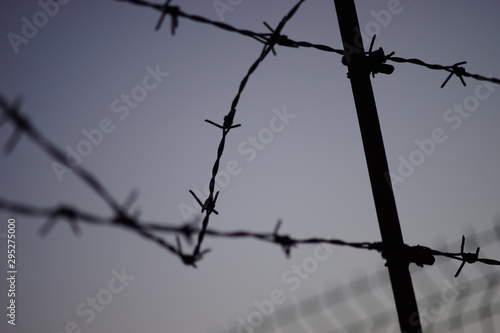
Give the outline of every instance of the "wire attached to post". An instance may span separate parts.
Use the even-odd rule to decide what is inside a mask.
[[[371,41],[369,51],[362,54],[353,54],[349,62],[344,54],[342,58],[342,64],[349,67],[349,72],[347,74],[348,79],[354,75],[361,75],[372,74],[372,77],[379,73],[390,75],[394,70],[394,66],[386,64],[387,59],[392,56],[395,52],[385,55],[383,48],[381,47],[374,51],[372,51],[376,36],[375,34]]]

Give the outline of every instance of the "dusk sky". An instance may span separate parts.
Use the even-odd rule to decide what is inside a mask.
[[[154,30],[160,13],[152,9],[110,0],[23,1],[3,0],[0,6],[1,56],[0,95],[10,102],[21,97],[21,110],[48,139],[72,157],[73,161],[92,172],[121,204],[134,189],[140,194],[132,209],[141,209],[140,220],[179,224],[195,219],[201,211],[188,190],[204,195],[222,132],[204,119],[222,123],[245,73],[261,52],[262,44],[251,38],[181,18],[174,36],[170,34],[171,17],[167,16],[159,32]],[[293,249],[288,260],[279,246],[250,239],[205,238],[204,247],[212,249],[195,268],[183,265],[179,258],[132,232],[119,228],[80,224],[82,233],[75,237],[69,224],[61,221],[43,238],[39,232],[46,220],[0,211],[0,276],[7,275],[7,220],[16,219],[17,314],[15,327],[6,323],[8,281],[0,278],[1,332],[131,332],[219,333],[233,330],[257,311],[264,300],[274,299],[273,312],[340,285],[346,285],[357,275],[385,269],[380,253],[353,248],[304,245]],[[271,232],[280,219],[282,232],[298,238],[318,236],[357,242],[381,241],[350,84],[340,55],[315,49],[276,47],[250,78],[237,107],[235,123],[243,125],[229,132],[220,167],[218,213],[210,218],[210,229]],[[435,247],[453,243],[457,253],[462,234],[491,230],[500,220],[500,86],[465,78],[466,87],[454,76],[443,89],[439,88],[449,73],[410,64],[389,63],[396,67],[392,75],[377,74],[372,82],[405,243]],[[500,3],[493,1],[357,1],[356,5],[366,49],[376,33],[375,47],[404,58],[417,58],[429,63],[447,65],[467,61],[465,68],[472,73],[500,78]],[[53,206],[64,203],[105,216],[112,212],[73,172],[64,170],[25,135],[10,155],[0,154],[0,198],[41,206]],[[173,0],[185,12],[258,32],[268,32],[263,22],[274,28],[297,1]],[[306,0],[282,31],[291,39],[342,48],[334,1]],[[425,296],[444,291],[461,263],[440,257],[438,261],[449,261],[447,275],[435,267],[413,267],[412,272],[424,271],[435,282],[430,287],[414,276],[419,307],[427,307]],[[485,286],[467,282],[500,269],[479,264],[465,266],[458,279],[473,294]],[[481,246],[480,256],[500,260],[499,242],[485,244],[466,243],[466,252]],[[0,128],[0,147],[6,143],[14,130],[11,123]],[[329,326],[318,323],[316,331],[329,332],[349,322],[345,319]],[[452,304],[435,316],[435,322],[446,320]],[[500,330],[500,307],[496,307],[495,326]],[[280,327],[283,332],[303,332],[307,329]],[[482,332],[479,324],[469,326],[467,332]],[[103,301],[92,308],[89,297]],[[479,297],[467,306],[482,306]],[[164,235],[169,242],[176,243],[173,235]],[[264,333],[259,324],[250,329]],[[499,302],[497,294],[487,302]],[[380,299],[390,309],[390,300]]]

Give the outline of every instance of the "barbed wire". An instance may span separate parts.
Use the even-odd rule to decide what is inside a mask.
[[[232,102],[230,111],[224,118],[222,126],[208,119],[205,121],[221,129],[222,131],[222,137],[219,143],[217,153],[217,157],[212,168],[212,174],[209,183],[209,193],[207,198],[203,204],[193,191],[189,191],[201,207],[201,212],[205,214],[202,225],[202,228],[198,235],[198,241],[192,255],[194,259],[199,255],[202,243],[209,223],[211,213],[219,214],[215,209],[216,202],[220,191],[215,192],[215,182],[219,169],[220,161],[224,151],[226,137],[231,129],[241,126],[240,124],[233,126],[234,117],[236,113],[236,108],[241,96],[250,76],[254,73],[258,66],[271,51],[274,51],[274,45],[280,41],[280,34],[285,25],[288,21],[295,13],[304,0],[300,0],[281,21],[278,25],[276,29],[272,29],[267,23],[264,23],[272,33],[267,39],[259,57],[251,66],[246,74],[240,83],[237,93]],[[169,0],[166,6],[168,7]]]
[[[477,262],[481,262],[490,265],[500,265],[500,262],[495,260],[483,258],[479,258],[480,247],[477,248],[475,253],[468,253],[464,252],[465,236],[462,236],[462,241],[460,251],[459,253],[439,252],[441,251],[432,250],[432,254],[435,255],[445,256],[446,257],[461,261],[462,262],[460,266],[455,275],[456,278],[459,275],[466,263],[471,264]]]
[[[189,14],[182,11],[179,6],[174,6],[170,5],[171,0],[167,0],[164,5],[156,4],[147,1],[139,0],[115,0],[115,1],[128,3],[134,5],[151,8],[161,12],[160,18],[156,27],[158,31],[166,15],[170,15],[172,19],[171,33],[175,35],[175,30],[178,26],[178,17],[180,17],[204,24],[208,24],[220,29],[231,32],[237,33],[244,36],[250,37],[262,43],[267,44],[272,40],[276,44],[281,46],[297,48],[301,47],[312,48],[322,51],[344,55],[344,50],[334,48],[324,44],[317,44],[304,41],[295,41],[289,38],[285,35],[278,34],[260,33],[245,29],[237,28],[226,23],[216,21],[197,15]],[[469,77],[481,81],[487,81],[500,84],[500,79],[467,72],[464,67],[460,66],[466,63],[466,60],[452,65],[448,65],[432,64],[416,58],[406,58],[394,56],[392,52],[391,54],[382,56],[383,61],[388,60],[398,63],[409,63],[434,70],[440,70],[448,72],[448,76],[441,86],[442,89],[453,75],[457,76],[465,87],[466,84],[463,77]]]
[[[171,33],[175,34],[179,17],[214,26],[218,28],[252,38],[264,44],[260,54],[241,81],[228,113],[224,117],[222,125],[208,119],[204,121],[222,130],[222,136],[218,146],[216,159],[213,165],[209,186],[209,194],[203,203],[193,191],[189,191],[201,207],[201,211],[204,215],[201,228],[192,223],[178,225],[140,221],[137,215],[130,212],[130,208],[137,198],[137,193],[132,191],[124,204],[120,204],[94,175],[80,165],[72,163],[66,158],[65,153],[43,135],[20,111],[21,100],[17,99],[10,103],[0,94],[0,126],[8,122],[13,124],[15,130],[4,146],[4,152],[8,154],[12,152],[20,138],[24,134],[50,156],[67,168],[72,169],[78,178],[103,200],[111,210],[113,216],[107,217],[84,211],[70,205],[62,204],[51,207],[41,207],[15,202],[0,198],[0,209],[12,213],[44,218],[48,220],[39,231],[45,236],[60,219],[67,220],[75,235],[80,233],[79,221],[97,225],[104,225],[124,227],[157,244],[180,258],[184,264],[194,266],[210,249],[201,249],[205,236],[232,238],[251,238],[280,245],[288,258],[291,248],[301,244],[318,244],[323,243],[379,251],[385,256],[382,242],[348,242],[337,239],[314,238],[298,239],[279,233],[281,221],[277,223],[273,232],[262,233],[246,231],[221,231],[208,228],[211,214],[219,214],[215,207],[220,192],[215,190],[215,182],[229,131],[242,125],[233,123],[239,101],[250,77],[269,53],[276,54],[274,47],[277,45],[296,48],[303,47],[344,55],[344,51],[326,45],[292,40],[281,33],[285,25],[297,11],[304,0],[300,0],[288,13],[273,30],[265,21],[264,24],[271,32],[259,33],[234,27],[228,24],[211,20],[202,16],[185,13],[177,6],[170,5],[171,0],[167,0],[163,5],[140,0],[115,0],[154,9],[161,13],[155,29],[160,29],[166,16],[171,16]],[[418,59],[407,59],[393,56],[394,51],[386,56],[382,48],[372,52],[375,36],[366,55],[368,71],[373,74],[383,72],[379,70],[382,63],[388,60],[401,63],[406,62],[426,67],[435,70],[444,70],[450,73],[442,88],[454,74],[465,84],[463,77],[500,83],[500,80],[466,72],[461,66],[464,62],[448,66],[428,64]],[[462,244],[461,253],[445,253],[422,246],[405,246],[398,259],[405,263],[412,262],[420,266],[433,264],[435,255],[463,261],[456,275],[457,277],[465,263],[481,262],[488,265],[500,265],[500,262],[492,259],[478,258],[479,247],[475,253],[464,253]],[[184,253],[179,236],[184,236],[187,242],[191,243],[193,235],[197,235],[197,241],[191,254]],[[176,235],[176,246],[157,236],[156,231]]]
[[[198,244],[201,244],[199,234],[215,237],[232,238],[251,238],[280,245],[288,258],[292,247],[302,244],[329,244],[378,251],[384,256],[383,242],[348,242],[339,239],[319,238],[315,237],[302,239],[293,238],[288,235],[279,233],[282,222],[278,221],[273,232],[227,231],[208,229],[207,214],[205,216],[202,227],[198,229],[196,221],[185,223],[181,225],[168,224],[156,222],[141,222],[136,214],[127,213],[138,196],[137,191],[132,191],[123,205],[119,204],[101,182],[92,174],[80,165],[72,165],[61,150],[36,129],[31,123],[20,111],[21,101],[17,98],[11,105],[0,94],[0,107],[2,111],[0,121],[0,127],[9,121],[14,124],[14,132],[5,145],[4,151],[8,153],[12,152],[23,133],[49,155],[65,166],[74,170],[78,178],[89,187],[110,207],[114,215],[110,217],[103,216],[82,210],[64,203],[54,207],[39,207],[29,204],[20,203],[0,198],[0,210],[28,216],[46,218],[47,222],[40,229],[41,235],[46,235],[59,219],[66,219],[75,234],[81,233],[77,222],[85,222],[91,224],[123,227],[136,232],[141,236],[156,243],[181,259],[184,264],[196,267],[196,262],[202,259],[204,254],[208,253],[211,249],[200,250],[190,255],[184,253],[180,240],[176,236],[177,248],[152,232],[161,232],[182,235],[189,244],[194,234],[198,234]],[[465,264],[479,262],[489,265],[500,265],[500,262],[492,259],[478,258],[479,248],[473,253],[465,253],[464,249],[465,235],[462,239],[461,251],[457,253],[442,252],[418,245],[413,247],[406,245],[406,251],[400,252],[401,260],[412,262],[420,266],[434,264],[434,256],[443,256],[463,262],[455,276],[459,274]],[[215,212],[214,207],[207,207],[203,204],[203,209]]]
[[[380,243],[360,243],[346,242],[342,240],[316,238],[296,239],[286,235],[279,234],[280,220],[277,224],[273,233],[261,233],[245,231],[236,231],[228,232],[207,229],[207,213],[204,217],[202,227],[198,228],[195,223],[186,223],[182,225],[168,225],[164,223],[145,223],[140,221],[137,215],[127,213],[133,203],[137,198],[137,193],[133,191],[125,201],[124,206],[119,204],[101,182],[89,171],[80,165],[72,165],[61,150],[36,129],[31,123],[20,111],[20,99],[16,100],[10,105],[0,94],[0,107],[1,111],[0,126],[10,121],[15,127],[14,132],[5,146],[4,152],[11,153],[23,133],[49,155],[64,166],[73,170],[78,178],[97,193],[111,209],[114,215],[110,217],[100,215],[79,209],[68,204],[46,207],[38,207],[34,205],[16,202],[0,197],[0,209],[11,213],[48,219],[40,230],[41,235],[46,235],[53,227],[58,220],[63,219],[67,220],[75,234],[79,234],[78,221],[96,225],[115,226],[122,227],[136,232],[146,238],[153,241],[173,254],[179,256],[186,265],[194,265],[210,249],[199,250],[191,255],[184,254],[179,241],[177,239],[177,247],[154,235],[154,231],[183,235],[189,243],[193,234],[198,234],[198,244],[200,244],[200,234],[216,237],[237,238],[252,238],[278,244],[282,247],[285,253],[289,256],[291,248],[299,244],[314,244],[325,243],[370,249],[378,249]],[[214,212],[214,207],[209,207],[206,202],[202,207],[207,211]]]
[[[182,235],[191,244],[193,234],[201,233],[201,229],[197,225],[197,220],[179,225],[156,222],[140,222],[136,216],[128,217],[131,221],[127,223],[120,219],[111,218],[84,211],[68,205],[60,205],[56,207],[37,207],[32,205],[17,203],[0,198],[0,209],[12,213],[35,217],[49,218],[39,231],[45,236],[59,218],[66,219],[71,226],[73,231],[78,234],[80,229],[76,225],[78,221],[96,225],[129,227],[134,225],[133,230],[139,231],[142,236],[149,238],[148,234],[152,231]],[[293,238],[288,235],[278,233],[283,221],[279,220],[276,225],[273,232],[229,231],[223,231],[205,228],[205,234],[213,237],[226,238],[250,238],[276,244],[282,247],[287,257],[289,257],[291,248],[301,244],[326,244],[378,251],[383,255],[383,242],[348,242],[340,239],[322,238],[315,237],[311,238]],[[465,264],[479,262],[489,265],[500,265],[500,261],[482,258],[478,258],[479,247],[474,254],[464,252],[465,235],[463,236],[461,249],[459,253],[443,252],[419,245],[413,247],[406,245],[409,253],[402,258],[423,268],[423,264],[432,265],[434,261],[425,260],[430,256],[442,256],[461,261],[461,265],[455,276],[456,278]],[[190,258],[182,252],[179,245],[176,250],[172,245],[166,247],[172,252],[187,260]],[[164,243],[158,243],[164,247]],[[209,252],[208,248],[204,253]]]
[[[459,65],[467,64],[466,60],[449,66],[445,66],[437,64],[430,64],[423,61],[419,59],[413,58],[407,59],[399,57],[390,56],[386,59],[399,63],[409,63],[425,67],[429,69],[436,70],[442,70],[446,71],[450,73],[441,86],[442,89],[453,75],[458,77],[464,86],[467,86],[463,78],[464,77],[469,77],[479,81],[487,81],[495,83],[500,85],[500,79],[492,77],[487,77],[482,75],[469,73],[464,68]]]
[[[209,182],[209,194],[203,203],[193,191],[189,191],[201,208],[201,212],[205,214],[202,225],[202,229],[198,236],[198,241],[192,254],[193,260],[199,255],[208,224],[212,213],[219,215],[215,208],[218,197],[219,191],[215,192],[215,179],[218,174],[220,161],[224,151],[225,141],[230,130],[242,125],[233,125],[237,105],[249,78],[271,50],[275,54],[274,46],[278,45],[290,47],[309,47],[339,54],[344,54],[343,50],[334,49],[325,45],[294,41],[281,33],[286,23],[296,12],[304,0],[300,0],[281,21],[276,29],[271,28],[265,21],[264,25],[270,30],[270,33],[258,33],[243,29],[236,28],[228,24],[214,21],[204,17],[183,12],[179,6],[170,6],[171,0],[167,0],[163,5],[155,4],[141,0],[116,0],[136,5],[152,8],[160,11],[161,15],[156,25],[155,30],[160,29],[166,15],[170,15],[172,20],[171,33],[175,35],[175,30],[178,26],[178,16],[198,22],[211,25],[224,30],[250,37],[264,44],[260,57],[252,65],[240,83],[238,91],[232,102],[229,113],[225,117],[222,125],[208,119],[204,120],[222,130],[222,135],[217,152],[217,156],[212,168],[211,178]],[[369,71],[373,74],[382,72],[379,69],[386,60],[397,61],[401,62],[406,61],[428,66],[433,69],[438,69],[436,65],[429,65],[415,59],[405,59],[397,57],[392,57],[393,52],[386,56],[381,48],[372,52],[375,36],[371,42],[370,49],[367,53],[369,61]],[[441,87],[443,87],[453,74],[457,75],[465,86],[462,76],[466,76],[462,67],[457,67],[461,63],[451,66],[441,66],[443,70],[449,71],[450,75]]]
[[[45,237],[59,219],[67,220],[76,235],[81,234],[80,227],[74,227],[80,222],[100,226],[107,226],[128,227],[128,224],[124,224],[121,220],[111,217],[99,215],[91,212],[85,211],[68,204],[61,204],[57,206],[40,207],[30,204],[26,204],[12,201],[4,198],[0,198],[0,210],[8,212],[12,214],[19,214],[32,217],[44,218],[48,221],[40,228],[40,234]],[[273,232],[255,232],[243,230],[235,231],[224,231],[206,228],[204,233],[209,236],[221,238],[249,238],[276,244],[281,246],[288,257],[292,248],[302,244],[327,244],[351,247],[361,249],[375,250],[380,252],[382,248],[382,242],[348,242],[338,239],[312,237],[314,238],[293,238],[288,235],[278,233],[282,222],[278,221]],[[163,222],[141,221],[138,216],[128,216],[135,228],[128,228],[136,231],[139,229],[146,232],[158,232],[183,236],[188,243],[192,243],[192,239],[193,235],[200,233],[202,228],[198,227],[199,220],[190,221],[179,225],[173,224],[167,224]],[[175,249],[174,254],[179,255],[182,253]]]
[[[131,201],[130,199],[125,200],[127,205],[122,206],[114,199],[110,193],[95,176],[84,168],[78,165],[72,165],[68,159],[66,159],[64,152],[43,135],[20,111],[21,99],[16,99],[11,105],[0,94],[0,107],[3,111],[0,115],[0,127],[10,121],[14,126],[14,131],[4,147],[4,151],[7,155],[11,153],[20,139],[23,133],[50,156],[63,165],[73,170],[78,178],[98,195],[108,206],[115,215],[108,220],[114,224],[134,230],[142,236],[156,243],[174,254],[178,254],[174,246],[144,229],[137,223],[136,219],[127,212],[127,208]],[[90,222],[98,223],[103,221],[92,214],[86,213],[82,213],[74,208],[67,205],[60,205],[51,209],[45,208],[39,208],[32,206],[15,203],[10,203],[2,199],[0,202],[0,208],[12,212],[17,211],[22,214],[46,217],[48,219],[44,227],[41,229],[42,233],[47,233],[54,225],[58,219],[63,218],[67,219],[75,233],[79,232],[77,225],[77,220],[84,220]]]

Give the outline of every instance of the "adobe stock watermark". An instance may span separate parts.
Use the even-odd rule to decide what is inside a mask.
[[[276,136],[284,130],[297,115],[288,113],[287,107],[285,105],[282,110],[276,108],[272,109],[273,116],[269,121],[268,126],[259,130],[257,134],[248,136],[246,140],[242,141],[237,147],[237,152],[243,157],[247,163],[254,161],[260,151],[263,151],[270,143],[274,141]],[[242,163],[236,160],[230,160],[223,166],[222,164],[215,179],[216,190],[225,189],[230,183],[232,178],[240,174],[243,170]],[[178,208],[184,220],[188,220],[199,214],[200,210],[199,204],[193,199],[192,204],[188,205],[184,203],[179,204]],[[209,181],[202,191],[196,187],[192,190],[199,198],[208,197],[209,193]],[[211,171],[209,175],[211,178]]]
[[[459,284],[458,279],[454,279],[452,284],[449,280],[445,279],[444,281],[445,287],[441,292],[439,297],[434,298],[429,301],[425,307],[419,309],[419,313],[421,326],[424,330],[430,325],[432,325],[451,303],[452,303],[468,288],[468,284]],[[417,315],[415,312],[409,319],[409,321],[412,326],[416,326],[418,322],[416,321]]]
[[[224,14],[227,12],[231,12],[243,2],[243,0],[213,0],[212,4],[218,16],[220,21],[224,21]]]
[[[41,10],[36,11],[30,18],[24,16],[21,18],[22,24],[20,29],[20,33],[8,32],[7,37],[16,55],[20,52],[20,47],[22,44],[26,45],[31,40],[37,36],[40,30],[48,24],[50,20],[58,14],[62,5],[68,4],[71,0],[39,0],[37,3]]]
[[[128,275],[124,267],[119,271],[113,269],[111,272],[113,276],[108,282],[106,287],[98,291],[95,295],[95,297],[87,297],[85,300],[78,304],[75,311],[78,316],[82,318],[85,324],[89,324],[95,320],[97,313],[101,313],[113,300],[116,295],[121,293],[129,283],[129,282],[134,280],[136,277],[132,275]],[[82,333],[82,325],[74,321],[68,321],[62,330],[54,333]]]
[[[447,141],[448,137],[447,132],[455,131],[462,127],[463,121],[470,118],[473,113],[479,109],[481,103],[489,99],[496,88],[493,83],[486,81],[482,81],[474,88],[474,94],[466,96],[462,102],[458,104],[456,103],[444,112],[442,118],[448,127],[436,127],[431,131],[429,136],[423,139],[415,139],[414,141],[416,148],[408,154],[398,156],[399,163],[395,172],[390,172],[385,175],[387,180],[390,181],[394,189],[396,184],[403,183],[415,173],[416,169],[424,164],[438,149],[439,145]]]
[[[373,10],[370,11],[370,15],[372,16],[373,20],[368,21],[364,26],[364,29],[361,31],[356,31],[366,40],[371,40],[371,36],[380,34],[383,28],[387,28],[392,21],[394,16],[399,14],[403,11],[404,7],[399,0],[389,0],[385,9],[381,9],[377,11]]]
[[[334,247],[330,244],[325,243],[315,247],[312,255],[303,259],[300,264],[294,264],[288,269],[281,274],[281,281],[284,287],[271,290],[268,298],[261,300],[255,300],[252,304],[255,309],[244,316],[238,316],[236,319],[237,325],[223,333],[252,333],[264,323],[265,318],[268,318],[274,314],[276,309],[287,301],[286,290],[293,292],[297,291],[301,287],[302,283],[311,277],[317,270],[320,264],[328,260],[334,252]]]
[[[65,148],[67,165],[63,165],[57,161],[52,161],[51,166],[59,182],[63,182],[63,176],[67,173],[73,172],[68,166],[72,168],[80,165],[86,157],[87,157],[93,152],[95,148],[102,144],[106,136],[113,132],[116,126],[111,118],[105,117],[98,122],[96,127],[89,130],[84,128],[81,132],[84,138],[76,144],[74,148],[67,144]],[[122,121],[128,118],[132,110],[137,109],[141,103],[148,97],[149,93],[155,90],[170,74],[161,70],[158,63],[154,68],[150,66],[145,66],[146,75],[142,78],[141,83],[133,87],[129,92],[120,94],[120,97],[113,100],[110,106],[110,111],[118,117]]]

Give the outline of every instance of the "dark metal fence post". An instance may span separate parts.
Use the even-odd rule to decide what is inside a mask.
[[[404,258],[405,247],[397,212],[392,186],[386,177],[388,173],[388,166],[374,97],[369,72],[359,67],[365,55],[360,28],[355,7],[354,0],[334,0],[344,49],[344,60],[348,66],[350,74],[350,80],[367,163],[368,169],[384,250],[384,257],[386,258],[401,330],[405,333],[422,332],[417,304],[409,270],[409,264]]]

